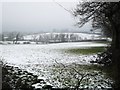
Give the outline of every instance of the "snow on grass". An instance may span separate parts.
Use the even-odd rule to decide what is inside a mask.
[[[74,55],[62,52],[63,51],[59,51],[62,49],[77,48],[94,47],[99,47],[107,45],[105,44],[96,43],[90,42],[77,42],[75,43],[67,43],[53,44],[37,45],[0,45],[1,49],[0,48],[0,53],[2,53],[1,58],[5,58],[3,59],[8,63],[12,65],[18,66],[24,69],[26,69],[30,68],[35,69],[37,67],[41,68],[40,67],[44,69],[45,67],[50,66],[56,63],[55,60],[56,60],[60,63],[68,64],[73,63],[88,64],[91,59],[93,59],[93,56],[91,55]],[[33,69],[32,71],[34,71]]]
[[[80,88],[84,88],[84,89],[86,88],[87,90],[90,89],[90,90],[96,88],[96,90],[98,90],[99,87],[100,89],[103,88],[108,89],[106,88],[111,88],[111,84],[114,82],[108,78],[105,77],[103,72],[101,72],[100,67],[97,65],[85,65],[75,64],[67,65],[59,64],[52,67],[55,67],[51,70],[53,70],[52,74],[53,72],[52,78],[54,78],[50,80],[56,80],[56,83],[54,83],[54,86],[63,87],[72,87],[70,88],[74,87],[75,88],[78,84]],[[55,81],[50,81],[53,82]]]
[[[74,63],[86,65],[91,63],[89,61],[94,59],[92,55],[79,55],[71,54],[63,52],[61,51],[64,49],[80,48],[97,47],[106,46],[106,44],[97,43],[93,42],[74,42],[76,43],[70,42],[72,43],[68,43],[50,44],[45,44],[37,45],[33,44],[25,45],[0,45],[0,50],[1,56],[0,56],[3,61],[10,65],[16,66],[20,68],[41,76],[42,77],[49,78],[49,80],[52,76],[51,70],[52,66],[56,64],[56,60],[59,63],[64,63],[62,64],[68,65]]]
[[[54,44],[38,45],[0,45],[1,49],[0,51],[2,54],[2,58],[3,56],[5,60],[8,64],[9,63],[17,65],[35,64],[39,64],[48,65],[54,64],[55,59],[56,60],[62,63],[62,62],[67,63],[78,61],[81,61],[82,62],[81,58],[88,57],[86,56],[72,55],[70,53],[70,55],[66,53],[58,51],[61,49],[77,48],[94,47],[98,47],[105,46],[105,44],[101,44],[88,42],[81,42],[79,43],[75,42],[77,43],[66,43]],[[86,63],[88,63],[89,59],[87,62],[83,62]],[[90,57],[92,56],[87,56],[89,57]]]

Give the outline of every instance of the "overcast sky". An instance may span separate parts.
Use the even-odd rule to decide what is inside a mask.
[[[65,10],[63,9],[66,8],[66,9],[70,10],[74,9],[76,5],[76,2],[61,2],[55,1],[57,2],[65,8],[63,8],[58,5],[58,4],[53,1],[49,2],[48,1],[44,2],[16,2],[12,1],[14,2],[2,2],[2,5],[0,5],[0,12],[2,9],[2,14],[0,15],[2,22],[0,20],[0,24],[2,24],[2,31],[10,31],[27,32],[31,32],[50,31],[56,30],[57,31],[69,29],[67,30],[81,31],[79,30],[89,31],[90,29],[90,25],[89,23],[85,26],[81,28],[81,29],[75,26],[74,26],[76,22],[74,16]],[[29,1],[33,1],[35,0],[31,0]]]

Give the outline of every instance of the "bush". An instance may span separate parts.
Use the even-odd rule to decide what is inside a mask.
[[[30,42],[23,42],[23,44],[30,44]]]

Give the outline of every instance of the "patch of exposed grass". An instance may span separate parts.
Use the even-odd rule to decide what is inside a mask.
[[[81,54],[85,55],[88,54],[86,55],[91,54],[93,54],[101,52],[102,52],[106,49],[103,47],[93,47],[89,48],[85,48],[81,49],[80,48],[66,49],[65,52],[68,53],[77,54]]]
[[[107,44],[111,44],[111,41],[96,41],[95,43]]]

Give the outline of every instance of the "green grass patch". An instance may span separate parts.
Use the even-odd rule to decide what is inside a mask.
[[[103,47],[92,47],[90,48],[86,48],[80,49],[82,48],[77,48],[69,49],[65,50],[66,53],[79,54],[84,54],[82,55],[91,54],[95,54],[101,52],[102,52],[106,49]]]
[[[111,44],[111,41],[98,41],[96,42],[95,43],[107,44]]]

